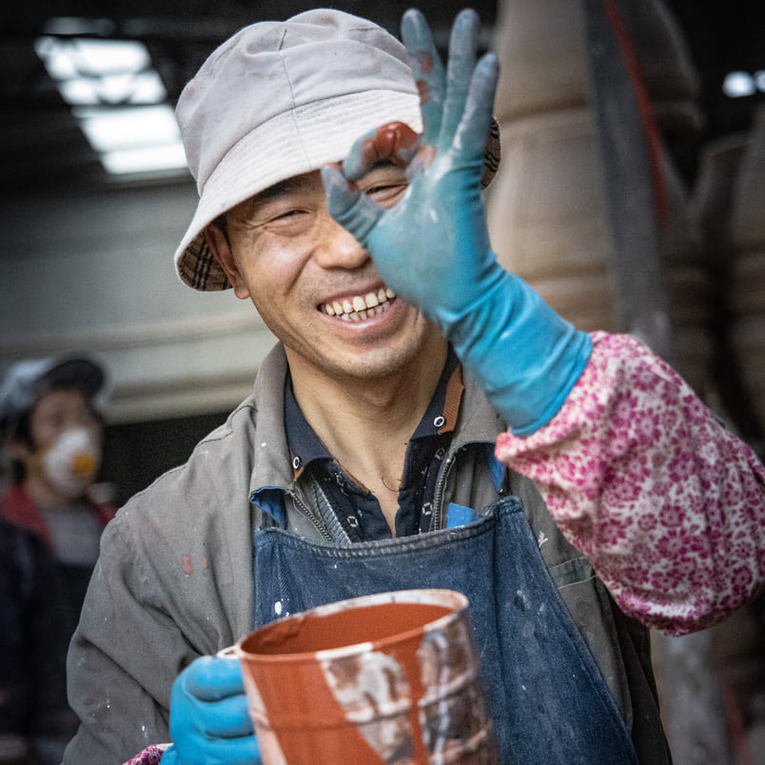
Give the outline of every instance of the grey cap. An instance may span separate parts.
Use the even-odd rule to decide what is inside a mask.
[[[93,359],[86,356],[65,355],[25,360],[17,363],[10,368],[0,386],[0,431],[5,435],[13,435],[21,417],[32,408],[37,400],[51,390],[63,388],[72,388],[79,389],[98,411],[105,405],[106,382],[106,374],[103,367]]]

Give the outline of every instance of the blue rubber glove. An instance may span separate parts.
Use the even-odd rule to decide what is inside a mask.
[[[527,436],[548,422],[557,412],[583,370],[591,351],[591,340],[548,307],[534,290],[499,264],[489,242],[480,181],[498,74],[498,62],[491,52],[476,62],[478,17],[471,9],[460,12],[452,30],[447,72],[441,62],[422,13],[412,9],[403,16],[402,37],[410,53],[413,72],[421,93],[424,133],[419,139],[409,128],[396,122],[360,138],[340,167],[330,166],[321,169],[331,215],[367,249],[386,284],[400,297],[417,306],[424,315],[438,325],[468,370],[475,376],[516,435]],[[396,206],[385,210],[359,191],[356,184],[378,162],[385,159],[407,167],[408,189]]]
[[[250,765],[261,763],[259,748],[250,716],[239,661],[230,658],[202,657],[191,663],[178,677],[173,685],[170,714],[170,730],[173,744],[162,756],[162,765]]]

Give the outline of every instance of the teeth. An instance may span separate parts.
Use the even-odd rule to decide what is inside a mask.
[[[364,296],[358,295],[338,301],[321,305],[321,309],[329,316],[336,316],[347,321],[357,321],[370,318],[386,310],[390,305],[389,301],[395,297],[395,293],[388,288],[380,288],[376,293],[370,292]]]

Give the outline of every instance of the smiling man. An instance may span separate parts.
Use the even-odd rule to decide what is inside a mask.
[[[749,449],[722,428],[679,376],[632,337],[580,333],[546,306],[535,292],[497,263],[486,228],[481,192],[496,166],[491,125],[498,64],[491,53],[476,61],[477,17],[468,10],[455,19],[447,68],[442,66],[422,14],[407,11],[402,28],[405,47],[373,23],[336,11],[315,9],[283,22],[263,22],[245,28],[215,51],[183,92],[176,110],[201,202],[175,257],[181,279],[199,291],[231,288],[238,299],[250,299],[280,341],[259,369],[253,394],[178,467],[131,500],[110,524],[70,654],[70,699],[83,722],[64,762],[119,763],[135,753],[142,763],[253,763],[260,759],[237,662],[213,656],[255,627],[323,603],[385,590],[441,586],[466,593],[501,761],[600,764],[669,762],[650,666],[648,627],[679,634],[712,625],[758,592],[765,567],[765,471]],[[411,761],[405,749],[378,754],[384,762]]]
[[[290,372],[291,390],[300,408],[296,420],[305,418],[332,456],[361,490],[374,495],[391,530],[395,532],[399,485],[407,444],[430,400],[446,359],[447,343],[442,334],[414,306],[396,298],[378,274],[369,253],[329,215],[321,175],[316,170],[271,187],[232,209],[225,217],[225,223],[207,227],[204,236],[239,299],[250,298],[273,333],[282,341]],[[386,162],[365,175],[358,188],[383,208],[395,205],[407,188],[405,169]]]

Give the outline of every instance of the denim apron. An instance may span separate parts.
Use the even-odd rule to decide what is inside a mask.
[[[466,525],[418,535],[347,545],[313,542],[275,527],[255,532],[254,549],[256,585],[255,626],[323,604],[357,596],[404,589],[445,588],[457,590],[468,596],[476,651],[502,763],[509,764],[619,765],[638,762],[630,735],[598,667],[545,566],[522,505],[514,496],[498,501],[485,516]]]

